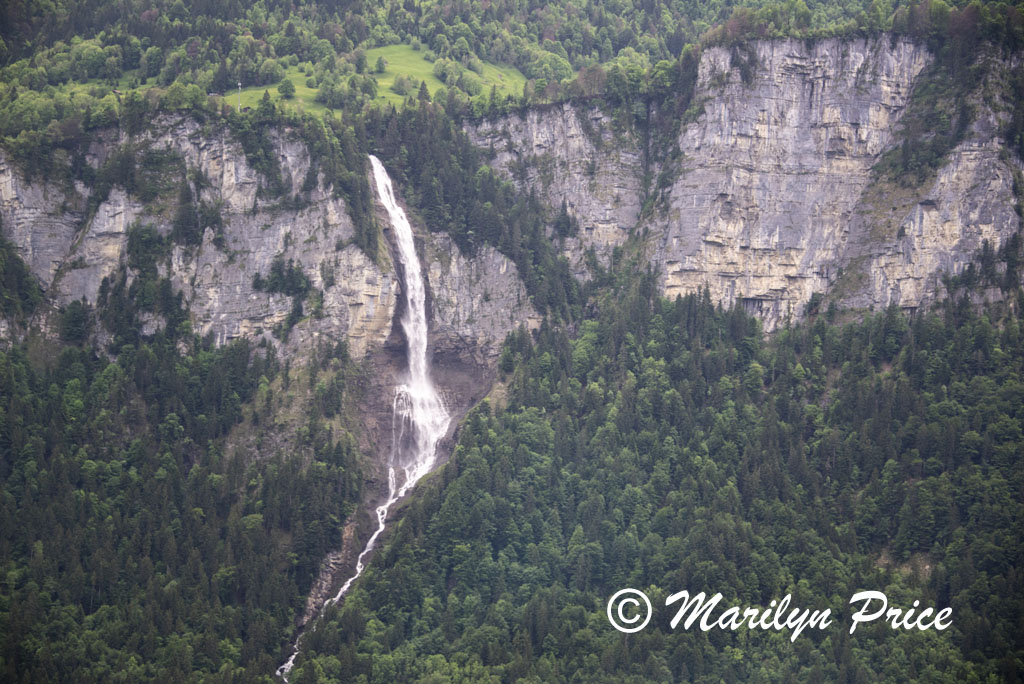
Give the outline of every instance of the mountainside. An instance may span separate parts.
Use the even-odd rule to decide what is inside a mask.
[[[357,357],[382,344],[389,335],[398,297],[398,278],[385,251],[377,264],[352,242],[355,231],[344,201],[314,176],[313,188],[304,191],[303,208],[294,208],[285,201],[264,200],[259,188],[267,182],[248,162],[240,146],[224,129],[212,131],[187,118],[165,116],[132,141],[114,135],[91,146],[89,163],[98,168],[128,143],[142,162],[163,164],[162,174],[186,173],[200,182],[196,212],[209,207],[216,213],[216,226],[204,230],[197,245],[172,245],[157,266],[185,298],[195,331],[221,344],[240,337],[265,338],[290,315],[293,296],[254,286],[254,275],[269,276],[276,260],[300,271],[308,282],[302,288],[321,292],[316,312],[290,335],[287,343],[297,348],[320,336],[331,339],[346,338]],[[96,195],[79,183],[71,193],[51,184],[26,182],[14,165],[0,156],[0,216],[5,234],[16,246],[44,288],[60,306],[82,298],[93,306],[100,297],[104,279],[113,280],[119,266],[127,263],[130,231],[148,226],[164,237],[171,234],[178,209],[173,200],[146,202],[116,186],[90,206]],[[455,340],[472,337],[492,357],[508,331],[530,316],[528,297],[516,277],[515,266],[488,247],[469,259],[446,242],[429,250],[433,255],[430,273],[438,335]],[[302,187],[310,172],[309,149],[286,131],[275,135],[274,148],[285,187]],[[484,283],[483,272],[495,278]],[[476,322],[470,334],[467,321]]]
[[[0,680],[195,682],[427,682],[1016,681],[1024,670],[1021,521],[1024,517],[1024,248],[1024,13],[1008,5],[950,7],[940,0],[902,6],[754,2],[756,9],[674,3],[435,4],[432,0],[336,6],[125,0],[57,1],[52,18],[36,0],[0,7],[0,578]],[[895,605],[951,606],[956,619],[949,631],[891,630],[883,624],[803,634],[667,629],[666,595],[680,590],[724,592],[730,604],[765,605],[789,593],[801,607],[830,608],[842,623],[852,591],[884,590]],[[640,635],[616,632],[604,601],[625,586],[649,593],[660,616]]]

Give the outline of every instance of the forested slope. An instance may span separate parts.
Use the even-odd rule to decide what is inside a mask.
[[[507,406],[484,404],[468,418],[451,462],[413,500],[389,543],[332,621],[309,640],[308,659],[299,663],[297,681],[565,682],[730,681],[1017,681],[1022,671],[1021,545],[1024,358],[1019,294],[1004,305],[975,311],[963,295],[910,318],[893,309],[843,323],[825,314],[764,341],[756,322],[739,311],[721,311],[700,294],[669,301],[656,297],[649,277],[623,283],[574,338],[546,327],[534,344],[524,333],[510,337],[506,349]],[[805,631],[791,644],[788,631],[671,629],[664,597],[681,590],[725,594],[724,605],[765,606],[791,592],[795,607],[832,610],[837,624],[824,631]],[[894,630],[883,622],[864,625],[849,635],[850,596],[862,590],[884,591],[893,605],[952,606],[952,628],[944,632]],[[609,595],[624,587],[640,588],[650,595],[655,617],[644,631],[627,636],[609,628],[604,608]]]

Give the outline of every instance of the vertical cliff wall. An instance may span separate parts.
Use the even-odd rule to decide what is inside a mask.
[[[579,234],[566,240],[566,254],[576,275],[585,277],[584,252],[591,249],[606,264],[612,249],[624,242],[640,217],[643,188],[643,148],[637,137],[618,129],[613,119],[597,108],[562,104],[528,111],[524,114],[483,121],[466,129],[476,145],[494,152],[491,165],[524,189],[533,191],[553,209],[559,209],[564,201],[567,210],[580,221]]]
[[[710,48],[702,54],[691,100],[693,115],[680,125],[675,141],[679,151],[667,185],[649,211],[641,211],[641,197],[656,195],[644,182],[664,170],[651,163],[646,175],[642,160],[666,157],[650,149],[641,130],[616,128],[614,119],[593,108],[567,105],[528,112],[470,126],[473,138],[496,151],[492,164],[525,190],[533,189],[557,207],[564,197],[583,228],[578,240],[566,244],[573,264],[582,264],[585,248],[605,256],[631,234],[646,235],[646,252],[667,296],[708,288],[716,302],[738,304],[761,317],[768,329],[801,315],[814,294],[830,295],[847,305],[916,307],[934,295],[944,273],[960,271],[986,239],[994,248],[1018,229],[1012,175],[1022,162],[1005,153],[1000,134],[1007,115],[999,84],[1016,64],[981,55],[991,82],[973,91],[973,123],[964,139],[944,158],[933,178],[912,188],[879,177],[878,163],[901,140],[900,123],[932,58],[925,48],[903,39],[880,38],[855,40],[763,41],[736,48]]]
[[[218,344],[240,337],[265,338],[276,343],[270,332],[288,318],[293,298],[254,287],[255,275],[267,276],[275,259],[300,267],[314,289],[322,292],[321,311],[296,325],[284,346],[293,351],[304,349],[315,339],[348,339],[352,353],[359,357],[383,344],[391,331],[400,285],[385,245],[373,260],[352,242],[355,230],[345,202],[319,178],[299,209],[285,201],[265,199],[258,189],[267,182],[247,161],[242,149],[225,128],[202,126],[190,118],[166,117],[156,121],[142,136],[129,142],[136,148],[178,160],[172,168],[202,180],[196,202],[215,208],[223,224],[219,230],[206,229],[200,245],[175,244],[166,259],[157,262],[160,270],[184,296],[196,332],[213,335]],[[95,305],[104,279],[112,277],[125,265],[129,229],[134,225],[149,225],[162,235],[170,235],[176,206],[174,191],[144,202],[117,185],[89,212],[90,189],[79,183],[72,188],[39,181],[26,182],[16,167],[0,153],[0,213],[4,234],[14,243],[49,295],[60,305],[82,298]],[[513,263],[488,248],[472,258],[465,257],[446,236],[431,236],[425,226],[418,227],[430,255],[433,333],[448,348],[465,344],[463,352],[486,364],[496,355],[507,332],[535,315]],[[309,149],[286,130],[272,135],[283,186],[294,189],[302,187],[310,167]],[[87,161],[97,169],[127,140],[111,130],[92,146]],[[150,321],[150,331],[161,323]]]
[[[978,55],[985,81],[970,91],[971,124],[928,177],[909,184],[879,172],[879,162],[902,142],[901,124],[933,62],[926,49],[904,39],[878,39],[758,42],[732,48],[709,48],[702,54],[688,112],[664,151],[664,136],[649,136],[630,117],[614,116],[591,104],[559,104],[467,125],[472,140],[493,152],[490,163],[525,192],[533,191],[551,207],[552,222],[561,205],[579,221],[579,232],[563,242],[575,274],[586,278],[588,250],[606,264],[614,249],[636,235],[668,296],[706,288],[723,305],[739,304],[761,317],[769,329],[800,315],[816,293],[856,307],[918,306],[936,294],[943,274],[959,272],[986,240],[996,248],[1019,228],[1013,178],[1022,166],[1000,138],[1007,119],[1006,78],[1021,63],[994,55]],[[159,265],[188,302],[195,330],[223,342],[239,336],[266,337],[290,315],[292,298],[253,288],[253,276],[267,274],[275,258],[294,262],[322,294],[321,314],[300,322],[287,343],[299,348],[318,336],[347,337],[357,356],[382,345],[390,334],[400,285],[385,249],[371,259],[351,243],[355,232],[345,204],[319,177],[302,208],[261,197],[261,177],[226,130],[179,117],[157,120],[135,145],[176,156],[183,172],[204,179],[197,200],[217,209],[224,223],[220,231],[207,230],[199,246],[179,246]],[[100,203],[86,186],[26,180],[0,153],[0,214],[5,232],[58,304],[81,298],[95,303],[102,283],[123,265],[130,226],[149,223],[165,236],[172,230],[173,198],[142,199],[115,185]],[[446,238],[419,227],[430,280],[435,335],[442,348],[491,359],[508,329],[535,317],[512,263],[486,247],[469,260]],[[285,188],[303,186],[311,163],[306,147],[285,130],[272,139]],[[127,140],[110,130],[93,144],[87,161],[98,169]]]
[[[966,103],[975,113],[964,136],[933,174],[923,182],[905,187],[879,175],[861,196],[852,216],[841,265],[846,269],[832,286],[846,303],[859,307],[895,304],[910,309],[930,300],[941,290],[942,275],[961,272],[987,241],[994,250],[1021,227],[1016,208],[1021,198],[1015,195],[1014,176],[1021,173],[1022,161],[1008,150],[1001,136],[1013,107],[1006,100],[1010,73],[1021,68],[1019,56],[1007,62],[991,54],[982,54],[978,61],[983,78]]]
[[[892,141],[896,123],[905,108],[916,78],[928,61],[927,51],[908,42],[830,40],[808,45],[797,41],[757,42],[744,58],[753,60],[749,81],[745,83],[732,51],[720,47],[706,51],[700,63],[695,98],[703,104],[703,115],[682,130],[679,139],[683,170],[670,189],[667,215],[653,219],[654,243],[651,259],[660,268],[664,290],[670,296],[708,285],[713,297],[727,306],[738,302],[764,318],[769,326],[799,310],[801,303],[827,288],[843,248],[852,212],[869,181],[871,167]]]

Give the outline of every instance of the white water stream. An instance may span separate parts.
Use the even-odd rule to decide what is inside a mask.
[[[370,158],[378,194],[389,216],[395,234],[399,258],[404,268],[406,307],[401,322],[407,341],[408,374],[405,383],[397,387],[393,405],[392,446],[388,468],[388,499],[376,509],[378,525],[357,560],[355,573],[347,579],[334,597],[325,602],[325,607],[339,601],[364,570],[364,558],[372,551],[379,536],[385,528],[388,511],[435,465],[437,444],[447,431],[450,417],[430,378],[427,356],[427,337],[426,292],[411,226],[404,212],[395,199],[391,181],[382,163],[372,154]],[[286,681],[300,650],[298,640],[292,655],[277,671],[277,675]]]

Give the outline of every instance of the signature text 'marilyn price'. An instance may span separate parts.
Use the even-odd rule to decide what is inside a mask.
[[[717,614],[717,609],[723,594],[717,593],[709,599],[704,592],[691,596],[687,590],[670,595],[666,599],[666,606],[681,603],[670,624],[673,629],[685,618],[684,626],[687,630],[698,621],[701,630],[708,631],[713,628],[736,630],[744,626],[753,629],[791,630],[790,640],[794,641],[807,628],[825,629],[832,623],[830,609],[812,611],[808,609],[790,608],[791,598],[789,593],[779,601],[773,600],[767,609],[733,606]],[[861,591],[851,597],[850,604],[860,606],[852,615],[850,634],[854,633],[859,624],[883,620],[890,624],[892,629],[944,630],[951,625],[952,608],[947,607],[937,612],[932,608],[918,609],[920,602],[915,600],[910,608],[890,607],[886,595],[878,591]]]

